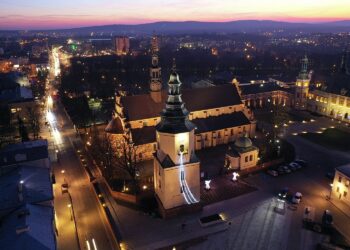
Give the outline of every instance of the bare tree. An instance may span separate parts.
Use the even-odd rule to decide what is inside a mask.
[[[117,156],[116,166],[120,169],[125,171],[129,176],[134,183],[135,185],[137,182],[137,177],[139,170],[137,159],[137,158],[139,151],[139,147],[135,145],[131,139],[129,135],[124,135],[122,139],[117,142],[116,143],[118,155]]]
[[[33,135],[33,138],[36,139],[38,138],[40,131],[40,117],[37,106],[33,108],[31,107],[27,107],[28,118],[29,118],[28,120],[31,131]]]
[[[105,178],[109,181],[118,177],[125,180],[131,181],[134,187],[138,188],[138,178],[139,168],[137,158],[139,152],[139,147],[134,144],[131,139],[128,135],[123,135],[117,139],[110,134],[104,132],[102,135],[98,130],[96,126],[93,126],[91,133],[91,145],[90,150],[93,157],[100,167],[103,174]]]

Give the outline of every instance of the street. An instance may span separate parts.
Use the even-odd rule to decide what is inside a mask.
[[[56,183],[54,186],[56,219],[57,223],[58,235],[57,239],[58,243],[58,249],[66,249],[71,250],[75,249],[102,250],[117,249],[117,244],[102,207],[93,189],[86,172],[79,160],[73,144],[80,142],[80,138],[76,136],[76,131],[60,103],[52,100],[50,95],[54,88],[50,85],[47,95],[48,103],[45,112],[52,131],[51,137],[47,139],[53,141],[57,150],[58,162],[52,163],[55,176],[56,176]],[[68,192],[63,193],[61,190],[61,184],[68,184]],[[58,74],[57,59],[51,61],[55,62],[54,75]],[[54,51],[52,56],[58,56],[58,52]]]

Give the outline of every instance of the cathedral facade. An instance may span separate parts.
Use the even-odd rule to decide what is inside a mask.
[[[237,85],[233,83],[223,85],[189,89],[183,89],[181,96],[189,112],[188,117],[195,124],[194,135],[194,150],[198,150],[232,142],[242,135],[247,134],[251,137],[255,136],[256,122],[252,112],[242,101]],[[113,118],[106,128],[106,132],[110,134],[113,140],[122,140],[123,136],[128,136],[135,145],[139,148],[137,156],[138,160],[148,160],[153,158],[153,152],[157,151],[156,134],[156,126],[160,121],[160,115],[167,102],[167,90],[162,89],[161,77],[161,69],[158,64],[158,56],[155,51],[152,55],[152,66],[150,70],[150,90],[148,94],[130,96],[121,94],[116,95],[115,113]]]

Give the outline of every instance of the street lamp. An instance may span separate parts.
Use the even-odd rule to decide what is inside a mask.
[[[331,196],[333,187],[333,183],[330,183],[330,188],[329,199],[331,199]]]
[[[72,204],[68,204],[67,206],[70,212],[71,218],[70,218],[72,222],[73,218],[72,209]]]

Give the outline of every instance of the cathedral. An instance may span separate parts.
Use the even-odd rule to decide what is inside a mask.
[[[194,150],[198,150],[232,142],[245,135],[251,138],[255,136],[256,122],[251,109],[262,108],[270,104],[286,106],[293,109],[310,111],[342,121],[350,123],[350,99],[349,95],[350,73],[348,66],[348,51],[342,58],[342,71],[335,77],[319,81],[316,75],[312,75],[308,69],[309,59],[305,56],[301,61],[301,69],[295,82],[287,87],[275,81],[246,83],[240,84],[235,78],[231,83],[220,85],[211,85],[196,87],[189,89],[183,89],[181,96],[189,112],[188,117],[195,127],[194,132]],[[149,93],[140,95],[126,95],[118,92],[116,99],[114,116],[106,128],[106,132],[115,140],[120,140],[126,136],[139,148],[137,157],[137,161],[149,160],[153,158],[153,154],[157,149],[156,126],[161,120],[161,113],[167,102],[167,90],[162,88],[161,75],[161,69],[159,65],[158,50],[152,41],[152,64],[150,71]],[[313,79],[314,84],[310,84]]]
[[[242,101],[238,85],[235,81],[231,83],[222,85],[188,89],[183,90],[181,96],[189,112],[188,116],[190,121],[194,124],[193,149],[198,150],[232,142],[237,138],[245,134],[251,137],[255,136],[256,122],[252,112]],[[130,139],[139,149],[137,157],[139,161],[152,159],[153,152],[157,150],[156,135],[156,126],[161,120],[160,114],[167,103],[167,89],[162,89],[161,76],[161,69],[158,63],[158,57],[157,52],[153,50],[152,57],[152,65],[150,71],[150,75],[149,94],[135,95],[130,96],[119,93],[116,97],[115,114],[113,118],[106,128],[106,132],[110,134],[114,140],[121,140],[126,134]]]

